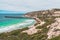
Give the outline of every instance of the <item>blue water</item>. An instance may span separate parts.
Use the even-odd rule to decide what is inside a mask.
[[[23,27],[27,27],[35,23],[35,20],[34,19],[28,19],[28,18],[5,18],[5,16],[14,16],[17,17],[17,16],[24,16],[20,14],[0,14],[0,28],[4,28],[12,25],[18,24],[18,23],[21,24],[21,23],[26,23],[26,24],[23,24],[23,26],[20,26],[22,29]],[[27,23],[29,23],[27,24]],[[30,20],[31,20],[31,21]],[[28,21],[28,22],[27,21]],[[30,21],[30,22],[29,22]]]

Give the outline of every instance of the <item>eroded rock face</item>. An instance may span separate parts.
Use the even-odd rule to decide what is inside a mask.
[[[47,32],[48,38],[48,39],[52,39],[50,38],[58,36],[60,35],[60,18],[56,18],[55,21],[56,19],[55,23],[53,23],[50,25],[49,26],[50,28],[49,29],[48,34]],[[48,26],[47,26],[47,27],[48,27]]]
[[[60,16],[60,9],[52,9],[50,10],[45,10],[32,12],[27,12],[29,13],[25,14],[25,16],[30,17],[34,17],[38,18],[39,17],[44,17],[42,16],[47,17],[45,16],[50,17],[51,17],[55,16],[53,17]],[[55,19],[56,21],[50,25],[47,26],[47,29],[49,26],[49,30],[47,34],[48,35],[48,39],[53,38],[51,37],[55,37],[59,35],[60,35],[60,18],[57,18]],[[38,20],[38,22],[39,22],[39,21]]]
[[[47,10],[35,11],[26,13],[25,15],[29,17],[35,17],[46,16],[52,16],[50,15],[55,16],[60,16],[60,9],[50,9],[52,10]]]
[[[37,26],[43,26],[41,25],[45,24],[45,22],[41,22],[41,23],[35,26],[33,25],[34,26],[29,26],[31,27],[27,30],[22,31],[22,33],[28,33],[26,34],[31,35],[37,33],[37,32],[43,30],[41,29],[36,29]]]

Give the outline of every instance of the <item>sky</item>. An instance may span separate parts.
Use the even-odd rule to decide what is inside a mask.
[[[0,10],[5,10],[18,12],[29,12],[34,11],[43,10],[55,8],[60,8],[60,0],[0,0]]]

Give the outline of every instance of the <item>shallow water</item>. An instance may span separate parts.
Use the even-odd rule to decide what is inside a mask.
[[[0,27],[5,26],[13,25],[13,24],[25,22],[27,20],[31,20],[33,19],[21,18],[7,18],[3,17],[7,15],[6,14],[4,15],[0,15]],[[16,15],[9,14],[9,15],[6,16],[22,16],[20,15]]]
[[[1,32],[6,32],[10,30],[11,32],[13,30],[22,28],[27,27],[34,24],[35,22],[35,20],[34,19],[22,18],[7,18],[3,17],[6,16],[6,13],[5,15],[0,15],[0,32],[3,33]],[[16,15],[8,14],[10,15],[7,14],[9,16],[24,16],[22,15],[18,15],[14,14]]]

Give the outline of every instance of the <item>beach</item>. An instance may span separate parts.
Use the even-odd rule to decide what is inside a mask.
[[[4,27],[0,28],[0,33],[13,31],[14,30],[21,29],[27,27],[28,27],[34,24],[34,20],[29,20],[31,19],[24,21],[24,22],[11,25]]]
[[[45,22],[40,20],[41,19],[37,18],[35,19],[36,21],[35,24],[32,25],[33,26],[30,26],[28,30],[25,30],[21,32],[24,33],[28,33],[26,34],[31,35],[38,32],[39,31],[43,30],[41,29],[36,29],[36,27],[41,26],[44,24],[45,24]],[[36,23],[39,23],[38,21],[40,21],[40,23],[40,24],[35,25]]]

